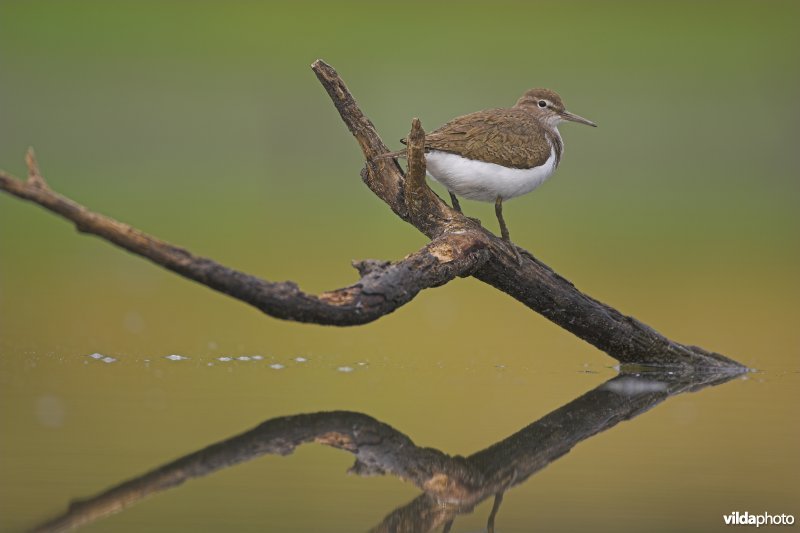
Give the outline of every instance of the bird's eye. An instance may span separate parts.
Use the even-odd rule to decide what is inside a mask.
[[[538,102],[538,106],[542,108],[544,108],[547,106],[547,102],[544,100],[539,100]]]

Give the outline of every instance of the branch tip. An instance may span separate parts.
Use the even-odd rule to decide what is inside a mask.
[[[39,187],[46,188],[47,184],[41,174],[40,171],[33,147],[29,147],[26,152],[25,159],[28,171],[28,183]]]
[[[411,130],[407,139],[408,149],[407,153],[408,163],[408,172],[407,177],[408,185],[412,190],[425,186],[425,176],[426,168],[424,154],[425,133],[422,127],[419,118],[413,118]]]
[[[311,68],[318,76],[325,75],[329,78],[339,77],[337,71],[322,59],[317,59],[311,64]]]

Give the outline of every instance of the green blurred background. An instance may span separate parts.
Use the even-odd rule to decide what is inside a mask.
[[[628,426],[597,438],[507,496],[498,524],[522,532],[537,524],[547,530],[713,530],[733,510],[797,512],[800,428],[795,410],[800,362],[799,200],[800,43],[798,2],[293,2],[4,2],[0,6],[0,167],[23,176],[25,148],[35,146],[43,173],[53,188],[89,207],[198,253],[271,280],[293,279],[311,293],[343,286],[355,280],[352,258],[396,259],[422,246],[426,239],[394,216],[360,181],[361,155],[308,66],[318,57],[335,66],[390,147],[398,147],[415,115],[429,131],[457,114],[512,104],[524,90],[538,85],[558,90],[571,110],[597,122],[599,129],[563,125],[566,155],[555,177],[537,192],[508,203],[505,215],[516,241],[587,292],[678,340],[713,349],[763,371],[748,381],[672,402]],[[342,329],[283,323],[87,236],[36,207],[0,194],[0,527],[15,531],[61,509],[70,498],[87,495],[166,460],[275,416],[324,409],[355,409],[380,418],[423,444],[465,454],[491,444],[611,376],[613,360],[491,288],[469,278],[424,293],[400,311],[365,327]],[[416,492],[395,479],[343,477],[349,456],[312,447],[286,459],[267,459],[187,486],[96,526],[98,530],[263,530],[364,530]],[[496,230],[491,205],[465,201],[465,211]],[[261,353],[264,362],[220,364],[217,356]],[[480,527],[483,507],[455,527]],[[85,358],[94,351],[117,357],[107,366]],[[735,432],[741,416],[754,428],[745,437]],[[174,352],[192,358],[178,364],[161,359]]]

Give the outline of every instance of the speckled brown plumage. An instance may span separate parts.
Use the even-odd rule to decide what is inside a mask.
[[[552,150],[556,150],[556,165],[560,161],[563,144],[557,131],[546,119],[555,112],[563,112],[565,108],[561,99],[555,92],[548,89],[532,89],[523,94],[513,108],[499,108],[480,111],[457,117],[426,135],[425,150],[437,150],[457,154],[467,158],[493,163],[512,168],[527,169],[544,165]],[[547,99],[553,107],[545,110],[537,106],[540,99]]]
[[[467,158],[498,164],[506,167],[526,169],[544,165],[551,153],[551,146],[560,146],[560,139],[537,120],[536,116],[523,109],[516,108],[480,111],[456,118],[426,136],[425,148],[431,150],[438,150],[457,154]]]

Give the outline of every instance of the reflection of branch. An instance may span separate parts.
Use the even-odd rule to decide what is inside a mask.
[[[424,494],[392,512],[375,528],[373,532],[410,531],[430,531],[451,520],[457,515],[470,510],[488,497],[502,494],[508,489],[525,481],[531,476],[570,451],[576,444],[612,427],[621,421],[634,418],[672,396],[723,383],[736,377],[729,373],[681,374],[659,373],[623,374],[612,379],[547,415],[508,438],[470,456],[465,460],[484,475],[485,485],[468,498],[457,501],[458,505],[442,507],[440,503]],[[396,524],[413,523],[415,527],[397,529]],[[494,507],[489,521],[493,520],[497,511]]]
[[[389,426],[361,413],[337,411],[324,412],[271,419],[251,430],[178,459],[146,474],[123,483],[89,499],[72,503],[67,513],[39,527],[36,531],[66,531],[120,511],[155,493],[177,486],[190,479],[204,476],[216,471],[268,454],[279,455],[290,455],[299,444],[314,442],[348,451],[357,457],[351,471],[360,475],[378,475],[387,473],[411,482],[421,489],[435,495],[471,493],[481,482],[480,475],[472,470],[464,461],[455,460],[434,449],[416,447],[408,437]]]
[[[736,367],[737,363],[721,355],[671,341],[644,324],[580,292],[568,281],[524,251],[522,261],[516,253],[510,253],[508,244],[446,205],[425,183],[424,133],[418,119],[414,119],[408,141],[408,173],[404,174],[394,160],[383,157],[388,151],[371,122],[363,113],[334,69],[318,59],[312,68],[362,150],[367,162],[362,177],[371,190],[401,218],[413,225],[432,240],[426,247],[395,263],[361,262],[359,270],[363,277],[354,285],[315,296],[304,293],[292,282],[269,282],[229,268],[148,235],[132,227],[91,211],[49,188],[29,154],[29,180],[24,182],[0,171],[0,189],[18,197],[38,204],[74,222],[79,231],[94,234],[181,275],[257,307],[270,316],[294,321],[343,326],[367,323],[393,311],[408,302],[421,290],[445,284],[458,276],[471,275],[511,296],[555,323],[624,363],[690,367]]]
[[[621,375],[560,408],[508,438],[467,458],[450,456],[435,449],[418,447],[406,435],[366,415],[352,412],[324,412],[271,419],[249,431],[178,459],[155,470],[121,484],[91,498],[73,503],[65,514],[37,528],[40,532],[67,531],[120,511],[155,493],[177,486],[188,480],[268,454],[288,455],[300,444],[314,442],[348,451],[357,457],[351,471],[360,475],[390,474],[412,483],[424,492],[421,496],[387,516],[374,531],[428,531],[452,521],[456,515],[469,511],[482,500],[520,483],[551,462],[567,453],[575,444],[615,425],[620,421],[633,418],[672,395],[729,380],[733,375],[679,376],[675,374],[641,376]]]

